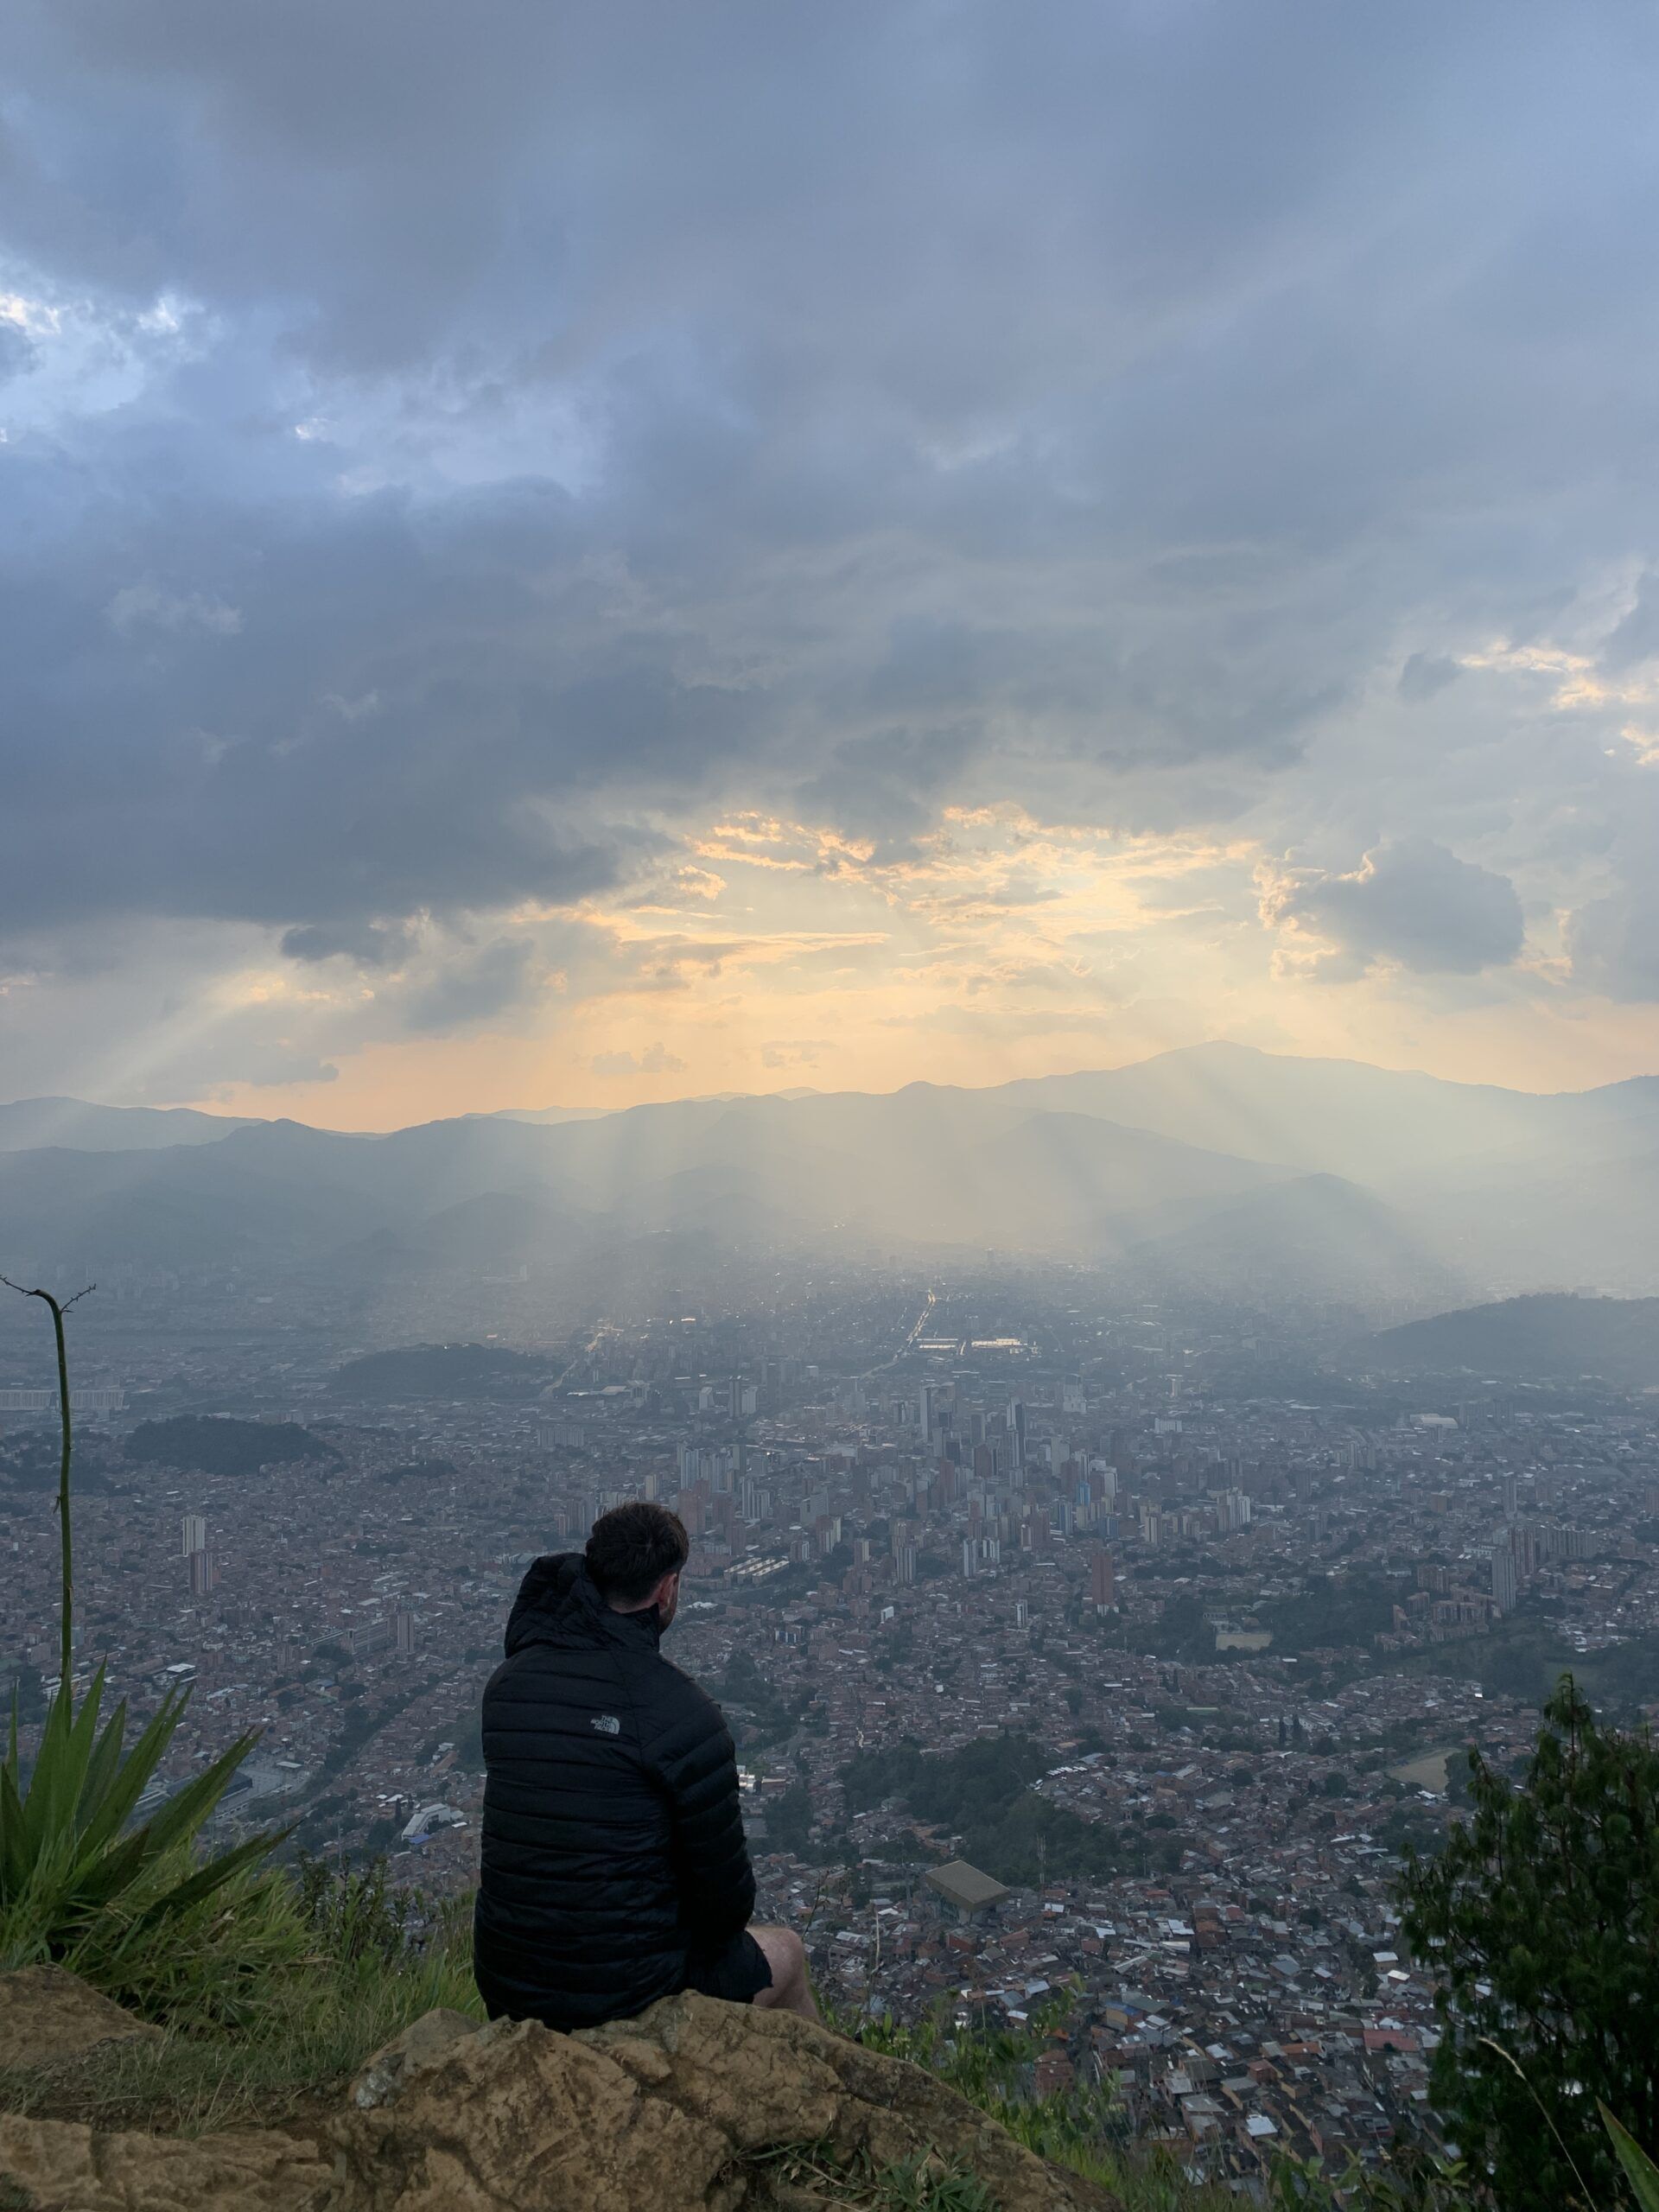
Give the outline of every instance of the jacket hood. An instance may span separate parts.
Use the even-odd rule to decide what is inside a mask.
[[[618,1613],[606,1605],[590,1575],[581,1552],[539,1556],[526,1571],[509,1616],[504,1642],[507,1656],[533,1643],[575,1649],[610,1643],[654,1653],[659,1643],[662,1625],[655,1606],[639,1612]]]

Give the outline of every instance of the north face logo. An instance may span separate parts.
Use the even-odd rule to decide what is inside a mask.
[[[590,1725],[595,1731],[611,1735],[620,1734],[620,1720],[616,1716],[601,1714],[591,1718]]]

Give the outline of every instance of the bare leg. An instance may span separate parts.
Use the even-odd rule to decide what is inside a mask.
[[[774,1925],[751,1926],[749,1932],[764,1953],[772,1969],[772,1985],[758,1993],[753,2002],[759,2008],[786,2010],[814,2022],[820,2018],[808,1981],[806,1955],[801,1939],[793,1930]]]

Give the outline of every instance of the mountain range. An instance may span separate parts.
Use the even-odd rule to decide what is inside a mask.
[[[607,1112],[552,1108],[459,1117],[373,1136],[198,1113],[33,1099],[0,1107],[0,1249],[24,1259],[107,1267],[326,1262],[359,1270],[558,1268],[579,1255],[664,1233],[710,1246],[925,1258],[995,1251],[1131,1269],[1149,1281],[1237,1292],[1294,1290],[1361,1306],[1403,1298],[1442,1306],[1471,1296],[1585,1284],[1635,1292],[1659,1287],[1659,1077],[1549,1096],[1214,1043],[1172,1052],[1122,1069],[1025,1079],[976,1090],[917,1083],[891,1093],[825,1092],[693,1099]]]

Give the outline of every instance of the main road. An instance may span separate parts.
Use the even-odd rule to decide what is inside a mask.
[[[908,1332],[893,1355],[870,1370],[872,1374],[883,1372],[895,1365],[910,1353],[918,1340],[926,1332],[938,1301],[936,1292],[931,1288],[926,1292],[925,1301]]]

